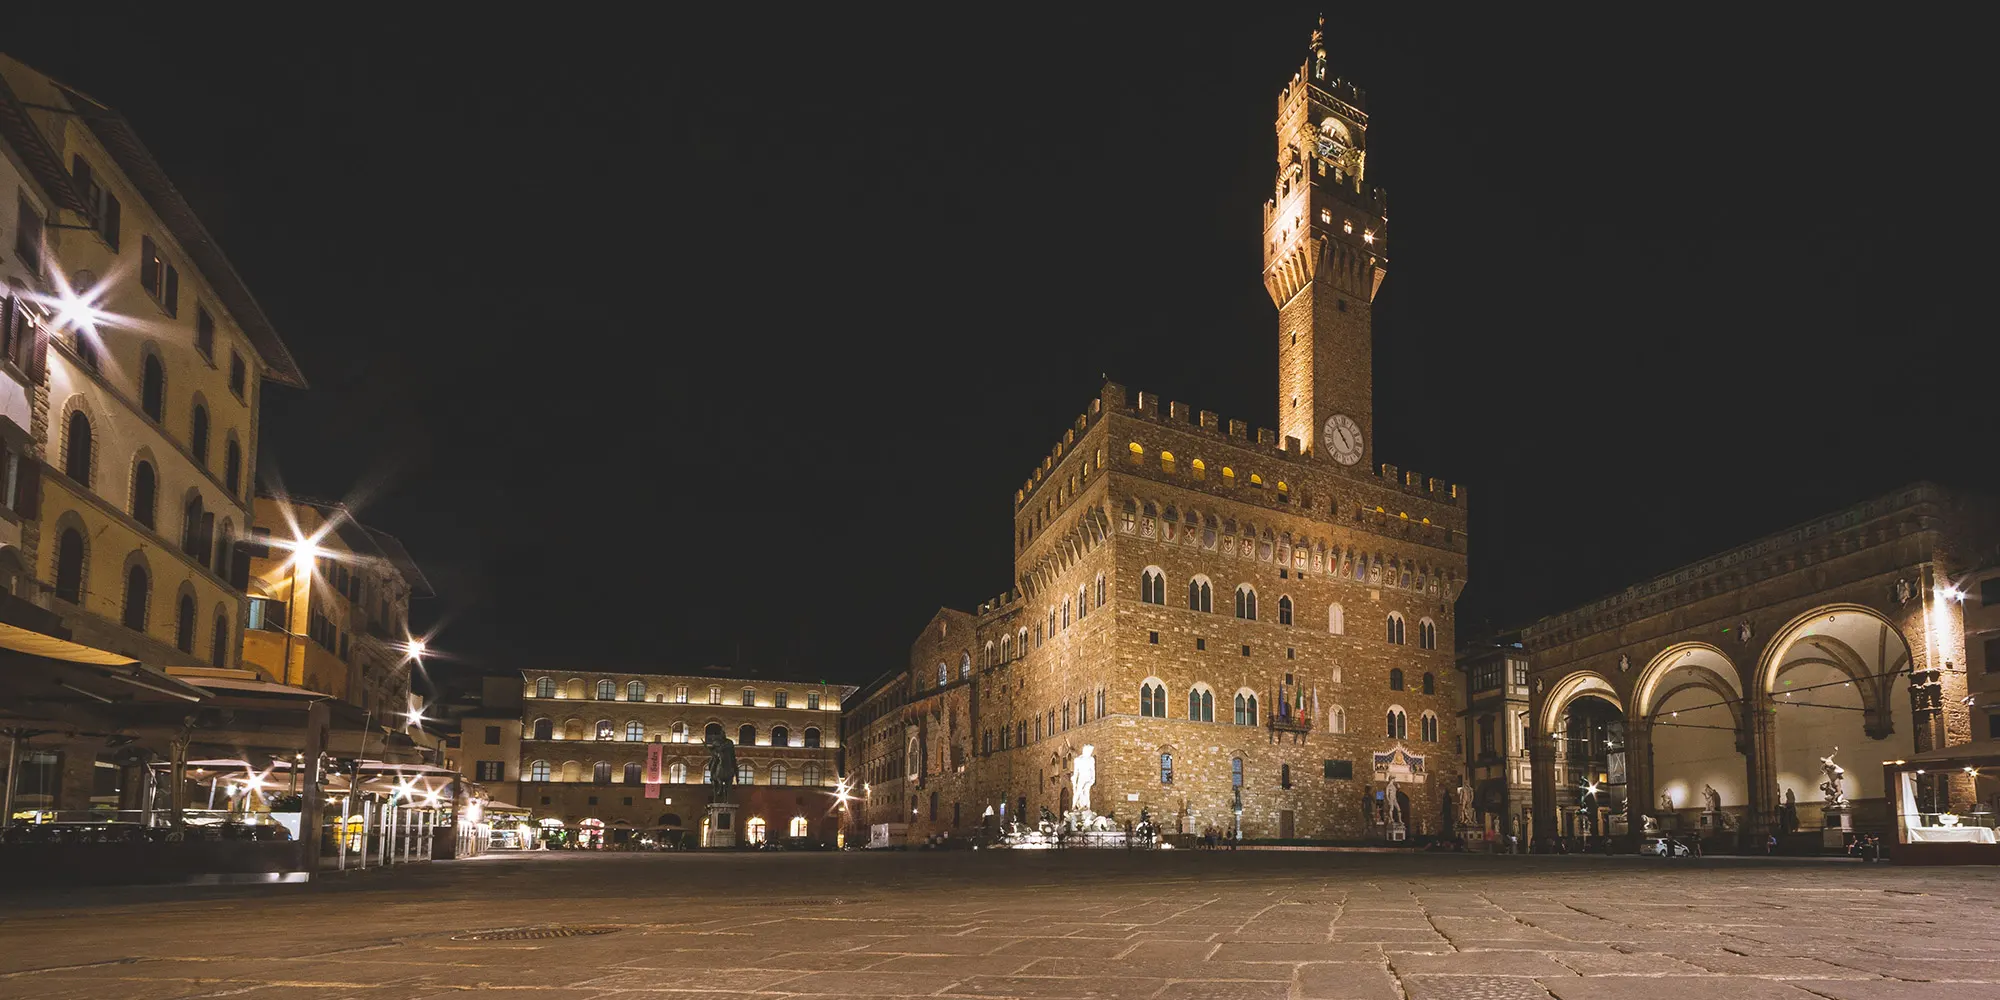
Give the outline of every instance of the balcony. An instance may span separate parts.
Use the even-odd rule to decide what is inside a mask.
[[[1303,735],[1309,734],[1312,730],[1312,718],[1306,715],[1274,714],[1267,716],[1267,726],[1273,733],[1289,733]]]

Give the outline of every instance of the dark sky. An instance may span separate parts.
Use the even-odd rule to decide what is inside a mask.
[[[299,492],[356,500],[367,520],[402,537],[441,592],[415,621],[447,621],[436,643],[474,665],[757,662],[856,683],[904,662],[909,639],[939,604],[968,608],[1009,586],[1010,494],[1094,394],[1102,376],[1264,426],[1275,425],[1273,312],[1259,281],[1260,204],[1271,194],[1275,97],[1303,58],[1313,9],[1170,15],[1167,9],[881,13],[843,5],[636,20],[545,8],[531,21],[268,24],[77,15],[8,32],[8,51],[125,111],[209,223],[304,365],[313,390],[267,392],[262,468]],[[1392,268],[1376,305],[1375,396],[1379,457],[1470,488],[1473,562],[1460,625],[1516,624],[1917,477],[1994,490],[1991,122],[1984,57],[1954,24],[1600,20],[1381,19],[1330,25],[1330,68],[1370,92],[1370,179],[1391,191]]]

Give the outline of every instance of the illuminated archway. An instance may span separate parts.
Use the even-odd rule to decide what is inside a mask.
[[[1650,787],[1633,791],[1644,798],[1637,806],[1639,813],[1658,816],[1701,808],[1703,789],[1714,787],[1726,805],[1741,805],[1750,801],[1745,757],[1744,701],[1740,671],[1724,650],[1706,642],[1683,642],[1660,651],[1642,670],[1633,692],[1634,718],[1650,723]]]
[[[1887,824],[1880,769],[1872,766],[1883,758],[1914,752],[1914,719],[1904,681],[1911,665],[1911,648],[1894,623],[1875,609],[1855,604],[1827,604],[1797,616],[1773,634],[1757,666],[1754,691],[1771,718],[1765,770],[1774,808],[1782,813],[1788,791],[1794,798],[1801,827],[1817,825],[1821,801],[1822,757],[1832,755],[1846,770],[1844,792],[1854,804],[1854,823],[1864,829]]]

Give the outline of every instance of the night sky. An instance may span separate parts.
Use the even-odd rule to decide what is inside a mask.
[[[406,543],[440,592],[412,617],[470,666],[748,664],[857,683],[904,664],[910,639],[939,604],[968,609],[1010,585],[1010,496],[1106,377],[1259,426],[1275,426],[1275,314],[1259,281],[1260,206],[1272,191],[1275,98],[1304,58],[1313,8],[1181,17],[1167,9],[883,13],[832,6],[629,20],[551,7],[519,22],[388,22],[354,8],[344,24],[270,26],[122,16],[10,22],[5,49],[123,111],[204,217],[300,360],[312,390],[266,390],[261,470],[296,492],[347,500]],[[1990,83],[1971,33],[1947,22],[1829,28],[1804,20],[1561,20],[1385,20],[1330,11],[1328,69],[1369,91],[1370,180],[1391,192],[1391,267],[1375,307],[1378,458],[1469,488],[1472,581],[1459,606],[1460,633],[1520,623],[1916,478],[1994,491],[1994,348]]]

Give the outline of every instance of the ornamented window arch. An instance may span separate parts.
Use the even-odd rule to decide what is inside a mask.
[[[683,762],[677,761],[668,766],[668,782],[675,784],[685,784],[687,780],[687,765]]]
[[[1140,578],[1140,595],[1142,603],[1161,605],[1165,604],[1164,574],[1157,566],[1148,566],[1142,572]]]
[[[1392,668],[1389,673],[1389,686],[1392,691],[1401,691],[1405,689],[1404,675],[1401,668]]]
[[[801,784],[812,787],[821,785],[820,767],[817,762],[809,761],[802,766],[802,777]]]
[[[595,738],[604,742],[615,739],[615,725],[610,719],[599,719],[594,728]]]
[[[775,762],[770,766],[768,780],[770,785],[777,786],[783,786],[789,784],[788,775],[788,770],[785,764],[781,762]]]
[[[1436,694],[1436,682],[1435,675],[1430,672],[1425,672],[1421,679],[1421,691],[1425,694]]]
[[[1343,706],[1336,704],[1330,709],[1328,721],[1328,732],[1333,735],[1344,735],[1347,731],[1347,714]]]
[[[1235,592],[1235,617],[1244,620],[1257,620],[1257,599],[1255,590],[1249,583],[1238,585]]]
[[[1237,693],[1234,700],[1235,718],[1235,724],[1253,726],[1257,724],[1258,718],[1257,695],[1253,692],[1245,690]]]
[[[552,677],[541,677],[536,680],[536,698],[552,698],[556,696],[556,683]]]
[[[1204,576],[1198,575],[1190,579],[1188,587],[1188,605],[1191,611],[1213,612],[1213,588],[1211,582]]]
[[[788,727],[783,725],[777,725],[772,727],[770,734],[770,745],[776,747],[790,747],[790,735]]]
[[[806,748],[817,748],[821,746],[821,737],[820,730],[816,727],[807,727],[803,732],[803,743]]]
[[[1387,641],[1393,644],[1405,644],[1405,619],[1399,612],[1391,612],[1387,615],[1386,624],[1386,635]]]
[[[596,688],[596,700],[615,700],[617,693],[617,685],[613,680],[603,679],[598,682]]]
[[[959,672],[959,677],[961,680],[970,678],[972,666],[971,658],[969,653],[962,653]],[[990,642],[987,648],[991,648]]]
[[[531,763],[529,780],[533,782],[547,782],[551,780],[551,766],[548,760],[536,760]]]
[[[1203,722],[1214,722],[1214,699],[1213,692],[1206,683],[1198,682],[1189,689],[1189,708],[1188,717],[1190,721]]]
[[[1278,624],[1282,626],[1289,626],[1293,624],[1293,601],[1288,595],[1281,595],[1278,604]]]
[[[939,661],[936,666],[936,677],[937,687],[943,687],[949,682],[949,670],[947,664],[943,661]]]
[[[1106,600],[1107,591],[1106,578],[1103,573],[1098,573],[1095,578],[1095,606],[1102,608]]]
[[[1388,738],[1401,739],[1407,738],[1407,716],[1405,710],[1399,706],[1391,706],[1386,712],[1387,734]]]
[[[644,682],[639,680],[632,680],[626,686],[626,701],[641,702],[646,699],[646,686]]]
[[[1437,627],[1434,621],[1427,617],[1420,619],[1419,627],[1419,645],[1421,649],[1434,650],[1438,648],[1438,642]]]
[[[1439,740],[1439,718],[1433,711],[1425,710],[1420,717],[1420,737],[1422,741],[1434,743]]]
[[[1330,634],[1339,635],[1344,635],[1344,610],[1341,604],[1335,603],[1330,606],[1328,625]]]
[[[745,723],[740,727],[737,742],[737,746],[756,746],[756,727],[752,724]]]
[[[624,733],[624,740],[630,742],[643,742],[645,737],[645,728],[643,723],[637,720],[632,720],[627,722]]]
[[[670,732],[670,742],[684,744],[688,742],[689,731],[687,723],[683,721],[673,722]]]
[[[1168,704],[1166,690],[1162,682],[1157,678],[1149,678],[1141,684],[1140,700],[1141,716],[1148,718],[1166,718]]]

